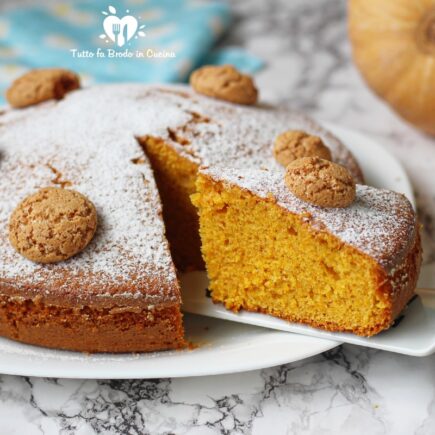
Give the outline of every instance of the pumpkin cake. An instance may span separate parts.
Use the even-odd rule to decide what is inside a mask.
[[[265,106],[243,107],[199,95],[187,87],[122,84],[91,87],[54,95],[50,87],[45,95],[38,94],[38,104],[30,105],[32,93],[28,93],[23,104],[19,93],[14,96],[14,106],[26,108],[6,110],[0,114],[0,192],[0,222],[3,229],[0,234],[0,335],[20,341],[55,348],[94,352],[149,351],[184,347],[180,291],[174,264],[181,270],[203,268],[196,210],[188,198],[194,191],[199,165],[236,164],[267,167],[283,174],[285,169],[275,162],[271,150],[274,137],[290,127],[319,135],[331,151],[332,159],[346,166],[358,180],[363,179],[357,163],[340,141],[305,116],[295,112]],[[48,264],[29,261],[16,252],[8,239],[7,229],[13,212],[21,200],[49,187],[71,189],[93,201],[98,218],[98,225],[88,246],[76,255],[64,261]],[[16,246],[26,242],[17,238]],[[40,89],[36,84],[32,92]]]
[[[371,336],[389,327],[414,294],[421,261],[421,245],[415,214],[409,201],[398,193],[356,184],[356,199],[352,204],[338,208],[319,207],[299,199],[286,187],[282,173],[266,169],[214,167],[201,169],[197,184],[197,193],[192,196],[199,211],[202,249],[210,281],[212,301],[223,303],[226,308],[237,311],[241,309],[270,314],[290,321],[303,323],[331,331],[346,331],[365,336]]]

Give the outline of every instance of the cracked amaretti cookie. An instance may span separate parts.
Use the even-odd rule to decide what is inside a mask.
[[[283,174],[286,169],[275,161],[272,150],[275,136],[288,129],[302,130],[320,136],[331,152],[333,160],[346,166],[357,180],[361,181],[362,175],[352,155],[337,139],[303,115],[285,110],[262,106],[244,107],[199,95],[186,87],[171,87],[136,85],[106,85],[72,91],[58,101],[48,101],[22,109],[5,111],[0,117],[0,225],[0,334],[21,341],[50,347],[95,352],[148,351],[182,347],[184,343],[180,292],[174,264],[181,270],[204,268],[201,255],[197,213],[189,198],[194,191],[199,165],[215,165],[265,167]],[[95,206],[99,225],[93,238],[84,250],[68,260],[52,264],[35,263],[21,256],[9,242],[7,229],[12,212],[25,197],[50,186],[72,189],[88,197]],[[166,230],[162,217],[161,199]]]

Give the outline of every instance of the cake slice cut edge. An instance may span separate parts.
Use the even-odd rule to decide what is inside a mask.
[[[202,168],[197,181],[197,193],[191,197],[199,212],[202,250],[210,281],[212,300],[234,311],[244,310],[268,314],[293,322],[301,323],[331,331],[351,332],[363,336],[371,336],[389,328],[414,294],[421,261],[421,245],[417,222],[411,204],[404,196],[390,191],[357,185],[357,202],[345,209],[324,209],[304,203],[287,190],[282,176],[272,171],[237,168]]]

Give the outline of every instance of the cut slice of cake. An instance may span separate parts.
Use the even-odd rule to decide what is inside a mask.
[[[212,299],[235,311],[242,309],[270,314],[290,321],[303,323],[333,331],[347,331],[366,336],[375,334],[389,327],[413,295],[421,262],[421,247],[416,218],[410,203],[403,195],[362,185],[356,185],[356,201],[347,208],[323,208],[309,204],[295,197],[285,186],[283,174],[265,169],[232,169],[212,167],[201,171],[197,183],[197,192],[192,198],[199,211],[202,250],[210,281]]]

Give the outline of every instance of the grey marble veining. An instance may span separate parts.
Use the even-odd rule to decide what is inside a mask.
[[[435,433],[435,355],[425,358],[414,358],[345,345],[323,354],[300,362],[253,372],[223,376],[181,379],[88,381],[0,376],[0,434],[92,434],[96,433],[155,434],[401,434],[430,435]],[[425,261],[435,264],[435,185],[433,181],[435,166],[435,141],[421,134],[402,121],[381,101],[370,92],[351,63],[351,51],[346,37],[345,2],[334,0],[292,0],[270,1],[240,0],[233,3],[236,18],[232,31],[222,42],[223,46],[236,45],[241,46],[266,60],[267,66],[256,77],[263,99],[304,110],[317,118],[334,122],[366,132],[382,143],[403,162],[415,186],[421,222],[424,226]]]
[[[2,376],[0,384],[0,433],[34,434],[69,433],[89,434],[93,433],[152,434],[330,434],[433,434],[435,422],[434,370],[435,356],[423,359],[416,359],[346,345],[307,360],[264,370],[216,377],[146,380],[119,380],[95,381],[61,380]]]

